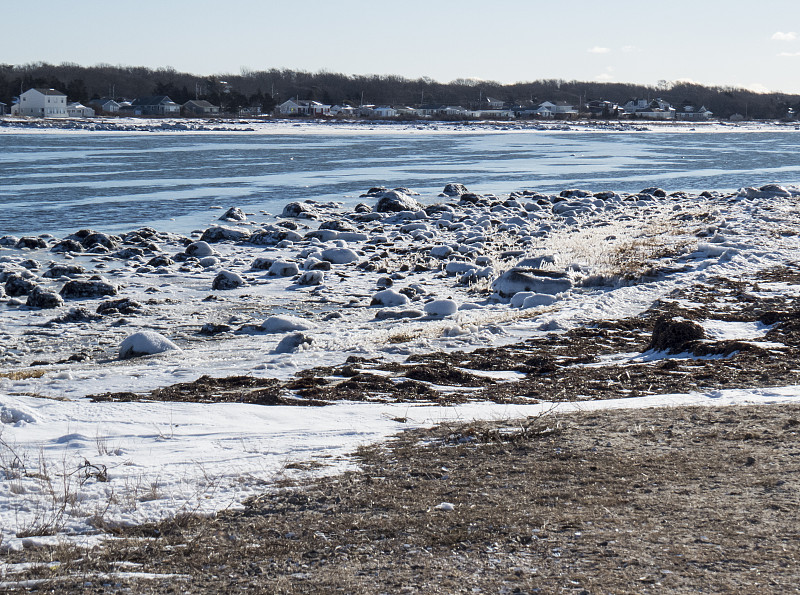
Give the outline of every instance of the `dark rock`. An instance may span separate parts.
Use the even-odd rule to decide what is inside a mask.
[[[670,317],[660,317],[656,322],[653,331],[651,341],[647,349],[650,350],[665,351],[673,353],[679,353],[687,350],[692,342],[701,340],[705,337],[705,333],[702,327],[697,323],[687,320],[676,320]]]
[[[64,299],[73,299],[96,298],[104,296],[117,294],[117,288],[113,285],[104,281],[98,280],[89,280],[87,281],[73,280],[66,283],[59,293]]]
[[[560,192],[559,196],[563,198],[583,198],[593,196],[592,193],[584,190],[576,189],[568,189]]]
[[[52,278],[56,279],[65,276],[73,276],[86,274],[86,270],[80,265],[76,265],[54,264],[46,271],[41,276],[45,278]]]
[[[354,208],[354,212],[359,213],[371,213],[372,211],[372,207],[363,203],[358,203]]]
[[[308,268],[309,270],[326,271],[331,271],[331,262],[326,260],[322,260],[314,263]]]
[[[346,221],[342,219],[336,219],[323,222],[319,227],[320,230],[331,230],[345,232],[353,232],[357,231],[353,225]]]
[[[63,305],[63,299],[58,294],[46,290],[37,286],[32,290],[28,296],[26,303],[26,306],[43,309],[50,309],[57,308]]]
[[[200,239],[201,242],[214,243],[224,241],[247,241],[250,236],[250,232],[246,230],[235,229],[218,226],[214,226],[204,231]]]
[[[107,234],[101,233],[90,233],[81,240],[81,244],[88,250],[94,250],[98,245],[109,250],[114,250],[118,248],[118,243],[115,238]]]
[[[13,297],[26,296],[36,287],[35,283],[17,274],[12,274],[6,279],[5,286],[5,292],[8,296]]]
[[[82,244],[75,240],[69,239],[64,239],[57,243],[51,248],[51,252],[60,253],[81,253],[85,251]]]
[[[404,194],[394,191],[388,191],[382,195],[375,208],[377,212],[388,212],[417,211],[423,207],[414,199]]]
[[[47,244],[44,239],[37,237],[21,237],[16,244],[16,248],[23,249],[39,249],[46,248]]]
[[[111,254],[115,258],[126,260],[136,257],[144,256],[144,252],[141,248],[133,247],[128,247]]]
[[[650,195],[656,197],[662,198],[667,196],[667,193],[663,190],[657,187],[649,187],[641,190],[639,194],[645,194]]]
[[[463,184],[457,183],[449,183],[445,185],[442,193],[449,196],[459,196],[469,193],[468,189]]]
[[[268,270],[275,263],[275,259],[263,257],[258,257],[252,262],[251,267],[252,269],[261,270]]]
[[[168,257],[164,255],[160,255],[151,259],[147,262],[147,266],[156,267],[156,268],[163,267],[171,265],[175,263],[175,261]]]
[[[374,197],[387,191],[389,189],[385,187],[372,187],[364,194],[360,195],[360,197]]]
[[[5,235],[0,238],[0,246],[9,247],[15,246],[21,240],[14,236],[9,235]]]
[[[274,354],[290,353],[297,351],[304,345],[312,344],[313,338],[299,332],[286,335],[278,344],[273,351]]]
[[[301,235],[294,231],[286,229],[281,229],[279,230],[263,230],[254,232],[249,238],[249,242],[255,245],[275,245],[283,241],[298,242],[304,238]]]
[[[246,221],[247,219],[246,215],[240,208],[236,207],[230,207],[218,220],[227,221]]]
[[[104,316],[113,315],[136,315],[141,314],[145,311],[145,307],[140,303],[127,297],[122,299],[103,301],[96,309],[96,313]]]
[[[306,203],[296,202],[291,202],[284,207],[281,216],[286,217],[300,218],[313,219],[317,218],[316,210],[310,205]]]
[[[231,331],[233,329],[229,325],[221,324],[207,323],[202,326],[199,332],[199,334],[211,336]]]

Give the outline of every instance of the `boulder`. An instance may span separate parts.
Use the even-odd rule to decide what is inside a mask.
[[[297,284],[300,285],[313,286],[322,284],[324,281],[324,272],[317,270],[310,270],[305,272],[301,275],[297,281]]]
[[[468,189],[463,184],[457,183],[449,183],[445,185],[442,194],[449,196],[460,196],[469,193]]]
[[[656,322],[647,350],[666,351],[672,353],[678,353],[687,351],[690,343],[701,340],[706,336],[703,327],[696,323],[688,320],[662,316]]]
[[[44,239],[37,237],[23,237],[18,240],[16,244],[16,248],[23,249],[39,249],[46,248],[47,244]]]
[[[299,274],[299,269],[296,263],[279,260],[277,260],[269,267],[268,274],[272,276],[289,277]]]
[[[384,193],[378,202],[375,208],[376,212],[388,212],[417,211],[423,207],[415,199],[402,193],[392,190]]]
[[[347,248],[331,248],[329,249],[323,250],[321,256],[323,260],[330,262],[333,264],[348,264],[359,260],[358,254],[354,251]]]
[[[434,300],[425,304],[424,309],[425,313],[431,316],[440,317],[448,316],[454,314],[458,311],[458,305],[453,299],[441,299],[439,300]]]
[[[56,243],[50,250],[55,253],[80,253],[85,251],[81,243],[75,240],[68,239],[64,239]]]
[[[243,278],[237,274],[232,272],[223,270],[216,275],[212,283],[212,290],[233,290],[246,284]]]
[[[62,306],[64,302],[62,298],[58,294],[46,290],[41,287],[37,286],[30,293],[25,304],[30,307],[44,309],[53,309]]]
[[[82,266],[78,265],[55,264],[42,274],[42,277],[56,279],[65,276],[74,276],[86,274],[86,270]]]
[[[221,216],[220,216],[218,220],[225,221],[246,221],[247,219],[246,215],[240,208],[236,207],[231,207]]]
[[[316,210],[309,203],[295,202],[291,202],[285,206],[281,214],[282,217],[286,217],[310,219],[314,219],[318,217]]]
[[[27,295],[36,287],[35,283],[18,274],[12,274],[7,277],[5,284],[5,293],[10,297],[17,297]]]
[[[201,236],[200,241],[208,243],[215,243],[223,241],[231,241],[235,242],[248,240],[250,236],[250,232],[246,230],[236,229],[220,226],[214,226],[205,230]]]
[[[145,310],[144,306],[140,303],[129,298],[123,298],[121,299],[105,301],[97,306],[96,313],[104,316],[115,315],[123,315],[128,316],[142,314]]]
[[[59,293],[64,299],[73,299],[96,298],[104,296],[112,296],[117,294],[117,288],[113,285],[105,281],[92,279],[87,281],[73,280],[66,283]]]

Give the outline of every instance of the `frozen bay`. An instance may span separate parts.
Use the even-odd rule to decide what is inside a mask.
[[[0,234],[29,235],[48,233],[59,235],[87,227],[114,233],[148,225],[160,230],[184,233],[207,225],[216,217],[210,208],[233,206],[276,214],[290,200],[341,200],[352,207],[362,192],[375,185],[411,187],[422,194],[423,202],[431,203],[446,182],[465,183],[472,191],[501,193],[529,189],[547,193],[575,187],[633,193],[653,184],[671,191],[735,190],[743,186],[797,179],[800,172],[800,133],[792,129],[748,132],[702,131],[667,132],[511,131],[441,130],[389,127],[379,130],[332,130],[324,126],[293,129],[287,126],[270,133],[95,132],[49,131],[41,134],[7,131],[0,135]]]

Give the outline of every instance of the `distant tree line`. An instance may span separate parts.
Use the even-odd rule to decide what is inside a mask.
[[[734,114],[756,119],[784,118],[791,113],[800,113],[800,95],[777,93],[760,93],[735,87],[709,87],[693,83],[661,81],[655,86],[620,83],[583,82],[551,79],[511,84],[465,79],[442,83],[427,77],[412,79],[394,75],[349,75],[324,71],[314,73],[283,69],[257,71],[243,70],[239,73],[204,77],[165,68],[128,67],[103,64],[88,67],[70,63],[55,64],[31,63],[22,65],[0,64],[0,101],[10,104],[20,92],[33,87],[55,88],[67,94],[70,101],[88,102],[92,99],[108,97],[117,99],[153,95],[167,95],[176,102],[183,103],[190,99],[205,99],[227,111],[257,106],[268,113],[279,103],[291,98],[315,100],[327,104],[359,104],[401,105],[444,104],[475,108],[488,96],[516,105],[537,104],[546,101],[562,101],[578,105],[594,99],[622,103],[632,98],[661,98],[678,108],[684,104],[703,105],[720,118],[728,118]]]

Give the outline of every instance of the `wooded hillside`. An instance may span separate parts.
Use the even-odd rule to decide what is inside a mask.
[[[780,93],[758,93],[744,89],[728,87],[708,87],[696,84],[662,82],[654,87],[634,84],[569,81],[552,79],[503,85],[497,82],[462,79],[441,83],[429,78],[410,79],[394,75],[349,75],[322,71],[315,73],[282,69],[251,71],[206,77],[177,71],[173,69],[101,65],[87,67],[68,63],[57,65],[34,63],[21,65],[0,64],[0,101],[10,104],[20,91],[33,87],[55,88],[66,93],[69,100],[85,102],[100,97],[129,98],[150,95],[168,95],[179,104],[195,98],[205,99],[228,110],[257,105],[269,112],[276,104],[291,98],[312,99],[328,104],[382,104],[395,105],[444,104],[475,108],[488,96],[514,104],[566,101],[575,105],[594,99],[623,103],[632,98],[662,98],[677,108],[686,103],[709,108],[717,118],[729,118],[733,113],[756,119],[785,118],[791,109],[797,112],[800,107],[800,96]]]

